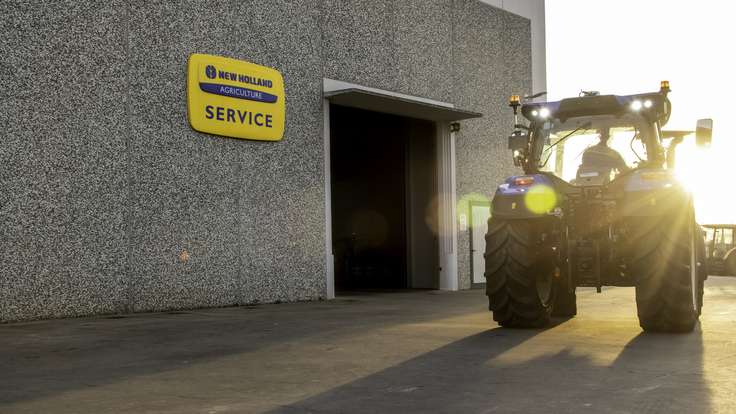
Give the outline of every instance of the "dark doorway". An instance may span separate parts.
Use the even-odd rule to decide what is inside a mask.
[[[335,105],[331,105],[330,118],[333,251],[335,259],[335,286],[337,291],[370,289],[438,288],[438,277],[436,228],[437,218],[434,203],[436,191],[435,172],[435,124],[431,122]]]

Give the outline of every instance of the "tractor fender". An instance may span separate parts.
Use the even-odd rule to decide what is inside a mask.
[[[549,214],[559,207],[562,199],[559,183],[552,177],[546,174],[530,174],[509,177],[497,187],[492,203],[492,215],[500,218],[511,219],[525,219],[543,217]]]
[[[630,217],[644,217],[659,216],[680,209],[684,211],[690,208],[692,204],[692,195],[685,190],[670,170],[654,169],[640,169],[627,174],[622,183],[618,183],[623,193],[622,215]]]

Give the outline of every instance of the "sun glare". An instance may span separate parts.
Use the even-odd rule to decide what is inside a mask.
[[[733,190],[726,170],[733,162],[733,156],[736,152],[736,147],[733,142],[715,142],[711,148],[702,149],[695,146],[694,137],[690,137],[678,147],[675,172],[678,178],[682,183],[693,195],[699,222],[703,224],[710,223],[736,223],[736,194]]]
[[[547,83],[548,99],[555,100],[577,95],[582,90],[597,90],[604,94],[627,94],[657,91],[660,80],[670,80],[672,87],[672,117],[664,129],[681,130],[694,130],[698,118],[713,118],[713,147],[703,150],[695,148],[694,137],[687,137],[678,149],[676,171],[679,178],[693,193],[700,223],[736,223],[736,196],[730,178],[736,154],[736,132],[731,121],[732,99],[736,91],[733,80],[731,54],[722,52],[722,43],[712,40],[736,38],[736,27],[731,21],[736,11],[736,3],[716,0],[701,0],[696,8],[692,2],[674,2],[667,0],[619,0],[613,3],[585,0],[546,0]],[[613,30],[613,26],[602,25],[599,16],[606,16],[604,21],[623,23],[628,27],[650,27],[654,24],[661,25],[663,36],[654,41],[653,31]]]

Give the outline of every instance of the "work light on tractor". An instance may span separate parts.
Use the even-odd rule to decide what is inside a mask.
[[[698,146],[710,146],[712,132],[712,119],[699,120],[695,131],[663,130],[671,115],[670,82],[662,81],[659,91],[632,95],[601,95],[596,92],[582,92],[581,96],[550,102],[534,102],[540,94],[523,99],[516,94],[508,101],[514,116],[514,129],[508,140],[514,163],[524,173],[507,178],[495,191],[486,239],[486,290],[494,320],[506,327],[534,328],[547,326],[554,316],[571,317],[577,314],[576,288],[582,287],[625,286],[635,287],[637,309],[640,325],[645,331],[688,332],[696,325],[702,308],[703,284],[707,276],[704,242],[700,226],[696,223],[692,196],[677,180],[674,173],[677,146],[694,133]]]

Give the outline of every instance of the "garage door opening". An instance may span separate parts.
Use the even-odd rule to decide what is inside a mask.
[[[439,289],[439,254],[438,243],[436,123],[430,121],[331,104],[330,109],[330,160],[332,216],[332,249],[334,257],[334,280],[336,291],[384,289]]]
[[[335,290],[413,288],[458,290],[455,165],[455,136],[460,127],[457,121],[481,117],[480,113],[457,108],[450,103],[324,78],[323,87],[325,194],[325,292],[327,298],[335,298]]]

